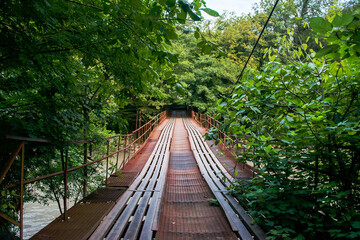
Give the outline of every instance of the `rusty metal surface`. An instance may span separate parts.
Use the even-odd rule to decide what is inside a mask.
[[[169,167],[164,195],[161,206],[159,228],[156,234],[156,239],[163,240],[198,239],[238,239],[236,235],[231,229],[229,224],[221,208],[217,206],[211,206],[207,198],[214,198],[214,196],[201,175],[197,167],[196,162],[191,151],[190,145],[185,127],[182,120],[178,118],[176,121],[173,139],[172,141]]]
[[[126,188],[99,188],[93,192],[88,196],[81,201],[83,203],[89,203],[112,202],[116,202],[119,197],[126,191]]]
[[[181,169],[196,168],[197,166],[193,159],[193,155],[191,152],[187,152],[183,153],[184,152],[177,153],[179,152],[175,152],[171,153],[171,158],[174,160],[169,163],[169,168],[172,169]]]
[[[138,172],[125,172],[121,171],[121,175],[119,176],[112,176],[108,178],[107,185],[109,187],[129,187],[133,181],[134,181],[138,174]]]
[[[195,168],[193,169],[180,169],[182,170],[174,169],[168,169],[168,175],[167,179],[165,196],[169,202],[195,202],[204,201],[207,203],[207,198],[214,198],[206,183],[202,178],[198,170]]]
[[[108,212],[115,204],[111,202],[106,203],[86,203],[78,204],[71,208],[67,213],[67,221],[63,222],[61,216],[56,219],[50,224],[48,225],[38,233],[34,235],[31,239],[34,240],[46,239],[57,240],[55,239],[64,240],[72,240],[72,239],[76,240],[87,239]]]

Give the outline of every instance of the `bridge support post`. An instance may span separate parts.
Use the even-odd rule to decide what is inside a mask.
[[[120,147],[121,137],[120,135],[118,139],[117,149],[118,153],[117,151],[116,164],[116,169],[118,169],[119,154]]]
[[[125,164],[126,160],[126,155],[127,147],[126,149],[127,141],[127,136],[125,136],[124,145],[123,150],[124,148],[123,155],[123,160],[121,166],[121,168],[123,168]]]
[[[106,164],[106,172],[105,176],[106,174],[105,178],[106,176],[105,180],[106,178],[105,182],[105,186],[107,186],[108,180],[108,171],[109,159],[108,154],[109,156],[110,142],[110,138],[107,143],[107,151],[106,155],[107,153]]]
[[[63,197],[64,204],[63,202],[64,208],[63,221],[66,221],[67,204],[67,182],[68,166],[68,149],[67,147],[66,152],[64,168],[64,199]]]
[[[20,195],[20,239],[22,240],[23,238],[23,207],[24,189],[24,167],[25,149],[25,144],[26,143],[22,142],[21,163],[21,178]]]

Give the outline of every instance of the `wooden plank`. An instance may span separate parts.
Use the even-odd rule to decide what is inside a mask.
[[[247,240],[253,240],[252,236],[249,232],[246,227],[241,221],[233,210],[229,204],[225,199],[226,199],[223,195],[221,191],[226,189],[221,189],[210,177],[208,173],[207,174],[206,165],[205,167],[203,161],[201,158],[198,153],[194,153],[195,158],[199,165],[199,168],[210,188],[218,201],[229,221],[233,230],[238,232],[242,239]]]
[[[231,205],[231,207],[235,209],[237,213],[243,220],[247,225],[248,228],[250,229],[257,239],[265,239],[266,235],[260,227],[256,224],[252,224],[252,219],[235,199],[235,198],[229,195],[225,194],[226,190],[226,185],[228,184],[222,185],[220,183],[224,184],[209,166],[209,165],[205,163],[211,161],[211,159],[207,158],[208,154],[202,154],[202,159],[204,162],[203,167],[204,165],[211,178],[219,188],[221,193],[227,200]],[[199,148],[199,145],[203,144],[207,146],[207,144],[200,138],[201,134],[193,127],[189,124],[189,130],[191,131],[191,135],[192,137],[197,134],[199,136],[195,139],[198,141],[194,143],[195,150],[197,150],[195,146],[196,144]],[[208,150],[211,151],[211,149]]]
[[[139,205],[128,228],[124,237],[124,239],[134,240],[137,239],[140,230],[141,222],[145,214],[145,212],[147,208],[149,200],[151,196],[152,192],[146,192],[143,197],[140,204]],[[147,188],[149,190],[154,190],[154,189],[156,182],[160,175],[160,167],[162,171],[166,164],[166,160],[164,155],[163,161],[159,164],[158,163],[157,168],[153,175]],[[151,217],[147,215],[146,217]]]
[[[127,220],[131,217],[140,198],[143,194],[142,192],[136,192],[133,196],[130,202],[125,208],[118,219],[114,224],[109,232],[108,237],[110,239],[120,238],[120,237],[124,230],[126,226],[128,221]],[[151,161],[151,165],[145,176],[142,180],[141,184],[135,189],[138,190],[144,190],[158,162],[161,161],[162,153],[163,149],[164,151],[164,146],[168,139],[167,135],[168,137],[167,131],[164,139],[163,137],[161,144],[162,143],[155,154],[147,161]],[[131,187],[129,191],[132,191]]]
[[[211,158],[210,162],[215,163],[216,165],[231,183],[234,179],[227,171],[214,154],[210,148],[206,143],[199,131],[193,127],[193,126],[189,120],[189,128],[190,128],[194,131],[194,135],[198,141],[199,142],[201,142],[200,147],[202,151],[204,154],[208,154]]]
[[[167,153],[164,160],[164,164],[162,168],[158,182],[155,188],[156,192],[154,192],[144,224],[141,234],[139,239],[144,240],[148,240],[152,239],[154,227],[153,226],[155,225],[157,230],[158,224],[158,218],[160,210],[162,196],[164,191],[165,181],[168,169],[170,154],[169,150],[167,150]]]
[[[125,239],[135,239],[138,233],[142,219],[145,213],[146,208],[150,197],[152,192],[145,192],[140,201],[139,206],[138,206],[131,222],[127,230],[125,235]],[[121,236],[123,229],[126,225],[128,221],[124,221],[125,219],[129,219],[134,211],[136,204],[140,198],[142,194],[141,192],[137,192],[134,196],[131,203],[127,206],[123,213],[115,224],[112,230],[109,234],[109,238],[112,239],[116,236]],[[146,189],[147,190],[153,190],[153,188],[159,172],[161,163],[163,160],[163,155],[157,155],[157,161],[153,165],[152,169],[148,171],[147,175],[144,179],[142,183],[143,186],[139,186],[138,190],[143,190],[150,179],[150,182]],[[127,210],[129,214],[122,216]]]
[[[222,182],[227,186],[225,187],[229,187],[231,182],[233,181],[233,178],[226,170],[221,164],[222,163],[216,164],[214,163],[214,159],[218,160],[212,153],[212,155],[207,151],[211,151],[210,147],[207,150],[204,146],[204,145],[208,146],[207,145],[203,139],[202,140],[201,135],[188,121],[189,130],[192,131],[196,141],[194,141],[195,145],[195,150],[200,152],[203,154],[207,161],[211,166],[216,174],[220,172],[223,173],[227,181],[223,181],[219,176],[220,181]],[[221,166],[220,170],[219,166]]]
[[[222,191],[226,191],[226,189],[221,182],[216,176],[208,164],[206,164],[206,160],[204,154],[200,154],[196,151],[195,141],[200,140],[195,137],[194,129],[190,129],[189,124],[186,119],[187,124],[185,125],[188,131],[190,137],[190,141],[191,147],[194,153],[195,158],[198,163],[200,171],[208,184],[213,193],[219,202],[225,213],[231,225],[233,230],[238,232],[242,239],[250,240],[254,239],[250,233],[234,211],[230,204],[226,201],[226,197],[223,195]],[[200,144],[198,141],[196,144]]]
[[[20,223],[15,220],[4,213],[0,212],[0,217],[1,217],[15,225],[19,227],[20,227]]]
[[[159,164],[158,164],[155,172],[151,179],[149,184],[146,190],[152,190],[156,192],[160,192],[160,191],[164,186],[164,176],[166,176],[168,165],[170,152],[169,151],[174,125],[173,123],[170,130],[168,134],[168,138],[166,142],[164,142],[163,155],[163,161]],[[140,229],[140,224],[145,214],[146,208],[148,204],[149,200],[151,196],[151,192],[147,192],[143,197],[133,218],[133,219],[128,228],[124,238],[127,239],[137,239]],[[146,219],[148,219],[148,222],[154,219],[152,215],[147,214]],[[158,200],[153,198],[153,199],[154,204]],[[150,211],[152,206],[149,206]],[[142,231],[143,233],[144,229],[143,227]],[[174,124],[174,120],[172,119],[172,120]],[[156,182],[157,184],[155,188]],[[151,234],[152,237],[152,231]],[[158,194],[153,194],[156,195]]]
[[[110,212],[104,219],[94,232],[89,239],[90,240],[94,240],[103,239],[106,235],[110,229],[125,207],[125,205],[128,201],[134,192],[130,191],[126,191],[119,200],[114,207]],[[165,133],[168,131],[169,126],[171,126],[171,121],[169,121],[164,128],[161,133],[159,137],[159,139],[155,146],[154,150],[150,156],[149,159],[153,158],[153,157],[161,145],[161,142],[165,139],[166,135]],[[145,165],[139,175],[131,185],[130,188],[134,189],[139,185],[150,166],[151,162],[152,161],[147,161]]]
[[[158,178],[160,170],[162,165],[165,160],[166,152],[169,152],[169,147],[171,139],[171,134],[173,125],[172,123],[171,127],[167,133],[167,137],[163,143],[160,152],[154,156],[158,156],[158,161],[152,165],[156,166],[155,171],[148,171],[147,176],[143,181],[144,186],[141,189],[139,186],[138,190],[142,190],[146,185],[149,181],[149,183],[146,190],[154,190],[155,185]],[[140,204],[138,206],[131,222],[125,233],[125,239],[136,239],[139,233],[140,229],[140,224],[142,220],[146,210],[150,196],[151,196],[151,192],[146,192],[142,197]],[[123,229],[127,224],[120,224],[121,227],[118,227],[115,223],[113,229],[116,229],[113,234],[110,230],[109,237],[111,240],[114,236],[119,237],[122,233]],[[127,223],[123,220],[130,218],[131,215],[127,215],[125,216],[121,215],[119,219],[121,223]],[[135,197],[132,201],[139,201]],[[135,206],[131,206],[131,208],[133,211]],[[127,210],[126,208],[124,212]]]

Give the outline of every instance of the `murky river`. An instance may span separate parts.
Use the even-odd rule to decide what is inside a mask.
[[[59,211],[57,202],[49,201],[49,205],[43,205],[39,203],[32,203],[30,202],[24,203],[24,239],[28,239],[30,238],[60,215],[60,211]],[[74,205],[70,201],[68,204],[69,208]]]
[[[24,239],[28,239],[60,215],[60,213],[58,209],[58,206],[56,202],[49,202],[49,206],[43,206],[42,204],[36,203],[25,203],[24,206]]]
[[[59,211],[57,202],[53,201],[49,201],[47,205],[43,205],[39,203],[35,203],[29,202],[24,203],[24,239],[29,239],[43,228],[53,221],[56,217],[60,216],[60,211]],[[70,199],[67,204],[69,209],[74,205],[74,201]],[[115,163],[115,159],[110,159],[111,162]],[[105,170],[105,162],[102,170]],[[61,207],[63,207],[63,203],[61,200]]]

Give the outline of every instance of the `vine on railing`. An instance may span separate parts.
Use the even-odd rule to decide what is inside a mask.
[[[100,149],[93,149],[93,146],[97,141],[74,141],[68,142],[66,146],[62,147],[60,151],[61,153],[62,171],[59,171],[29,179],[25,179],[24,173],[25,157],[25,145],[30,143],[35,144],[50,144],[53,142],[43,139],[36,139],[24,137],[12,136],[6,136],[6,141],[14,141],[18,142],[17,146],[9,158],[5,163],[5,167],[0,172],[0,189],[9,190],[14,188],[20,186],[19,194],[13,194],[20,198],[19,209],[20,213],[19,215],[20,221],[18,221],[4,213],[0,211],[0,217],[17,226],[20,228],[20,239],[23,239],[23,213],[24,191],[24,185],[55,177],[56,176],[63,175],[64,188],[63,201],[63,212],[59,204],[59,208],[64,220],[66,220],[67,205],[68,181],[68,173],[82,168],[86,169],[90,165],[106,160],[105,179],[105,184],[106,186],[110,169],[110,174],[124,167],[127,162],[142,148],[149,138],[151,133],[167,116],[167,111],[163,111],[154,117],[149,121],[134,131],[130,134],[121,134],[109,137],[107,139],[106,153],[104,154]],[[73,145],[78,145],[80,144],[86,145],[90,149],[86,149],[87,157],[86,155],[87,162],[81,165],[69,167],[69,161],[70,157],[69,147]],[[18,158],[20,158],[21,164],[20,181],[6,186],[1,186],[1,184],[5,178],[5,176]],[[114,161],[114,165],[109,169],[109,159]],[[99,154],[99,153],[103,155],[103,156],[94,160],[91,160]]]

